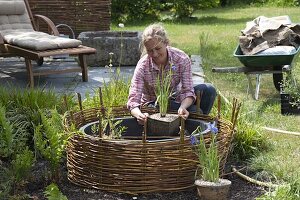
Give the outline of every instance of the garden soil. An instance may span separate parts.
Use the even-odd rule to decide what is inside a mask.
[[[58,183],[59,188],[64,195],[67,196],[68,200],[135,200],[133,199],[142,200],[198,200],[196,188],[189,189],[185,191],[177,192],[150,193],[148,194],[132,195],[95,190],[85,189],[76,185],[71,183],[67,178],[67,170],[65,165],[61,167],[60,176]],[[232,183],[229,200],[250,200],[254,199],[264,193],[264,188],[255,185],[245,181],[240,178],[236,175],[229,172],[226,177],[223,177],[232,181]],[[30,195],[32,200],[45,200],[44,193],[45,187],[51,182],[45,179],[45,174],[48,168],[46,162],[40,162],[35,165],[33,172],[31,175],[30,179],[26,185],[26,193]],[[241,167],[237,167],[238,169]]]

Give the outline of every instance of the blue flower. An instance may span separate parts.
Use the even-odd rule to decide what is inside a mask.
[[[174,64],[170,63],[170,64],[172,71],[175,71],[176,70],[176,66]]]
[[[218,128],[216,126],[216,122],[215,120],[212,124],[211,122],[207,125],[210,127],[208,127],[211,132],[211,133],[216,134],[218,133]]]
[[[193,145],[199,144],[199,142],[197,138],[193,135],[190,135],[190,143]]]

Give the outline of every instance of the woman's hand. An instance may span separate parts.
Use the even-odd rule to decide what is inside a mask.
[[[147,120],[147,117],[150,115],[147,113],[142,113],[140,109],[137,107],[131,110],[131,114],[136,118],[139,124],[144,125],[145,125],[145,124]]]
[[[145,125],[145,124],[147,120],[147,117],[150,115],[147,113],[141,113],[136,117],[139,124],[144,125]]]
[[[186,120],[188,118],[189,114],[189,113],[186,108],[180,107],[179,107],[178,111],[178,115]]]
[[[188,107],[192,105],[194,100],[193,99],[192,97],[188,97],[184,99],[181,103],[181,105],[178,110],[178,114],[179,116],[184,118],[186,121],[187,117],[188,119],[189,113],[187,110]]]

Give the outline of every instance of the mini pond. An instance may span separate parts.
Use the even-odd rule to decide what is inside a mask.
[[[200,125],[205,138],[205,142],[210,143],[210,134],[206,134],[208,123],[214,120],[211,116],[191,114],[189,119],[185,121],[185,129],[184,134],[175,136],[153,135],[146,135],[146,139],[142,138],[143,131],[143,127],[137,123],[136,119],[131,117],[129,111],[124,107],[113,108],[112,114],[116,117],[112,121],[122,120],[118,126],[123,126],[128,127],[122,134],[120,139],[107,139],[104,137],[100,138],[97,130],[98,116],[100,109],[96,108],[82,110],[67,116],[66,125],[74,124],[80,131],[73,134],[69,141],[67,151],[67,158],[68,180],[75,184],[88,189],[96,189],[115,192],[134,194],[169,191],[179,191],[194,187],[194,178],[198,163],[194,148],[190,142],[190,134]],[[218,130],[217,140],[221,157],[220,168],[225,167],[226,155],[223,153],[228,151],[233,131],[231,123],[223,120],[218,120]],[[147,110],[148,114],[153,114],[153,110]],[[109,128],[106,128],[104,132],[108,133]]]
[[[119,122],[115,128],[116,129],[120,129],[122,126],[125,130],[123,131],[120,139],[139,140],[141,140],[143,136],[142,136],[144,131],[144,127],[138,123],[136,119],[132,117],[124,117],[120,118],[116,118],[111,122],[114,123]],[[202,120],[192,119],[187,119],[185,122],[185,135],[188,136],[199,126],[201,127],[202,132],[196,135],[208,133],[209,131],[208,127],[208,123]],[[87,124],[80,128],[80,131],[88,135],[92,135],[95,136],[99,135],[98,130],[99,125],[99,121],[95,121]],[[152,142],[162,140],[171,140],[180,136],[179,130],[179,126],[178,128],[178,132],[177,136],[175,135],[170,136],[170,135],[162,133],[158,135],[148,134],[146,136],[147,140]],[[109,135],[110,129],[109,125],[104,131],[105,135]]]

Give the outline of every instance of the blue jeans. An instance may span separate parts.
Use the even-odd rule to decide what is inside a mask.
[[[200,92],[202,91],[202,95],[200,101],[200,109],[203,114],[209,114],[213,106],[217,93],[216,94],[216,89],[209,83],[204,83],[202,84],[197,85],[194,87],[195,93],[196,95],[197,91],[201,91]],[[176,101],[171,100],[170,106],[171,110],[178,110],[180,106],[180,103],[174,102]],[[188,108],[187,110],[190,112],[196,112],[197,109],[196,104],[196,100],[195,103]]]

